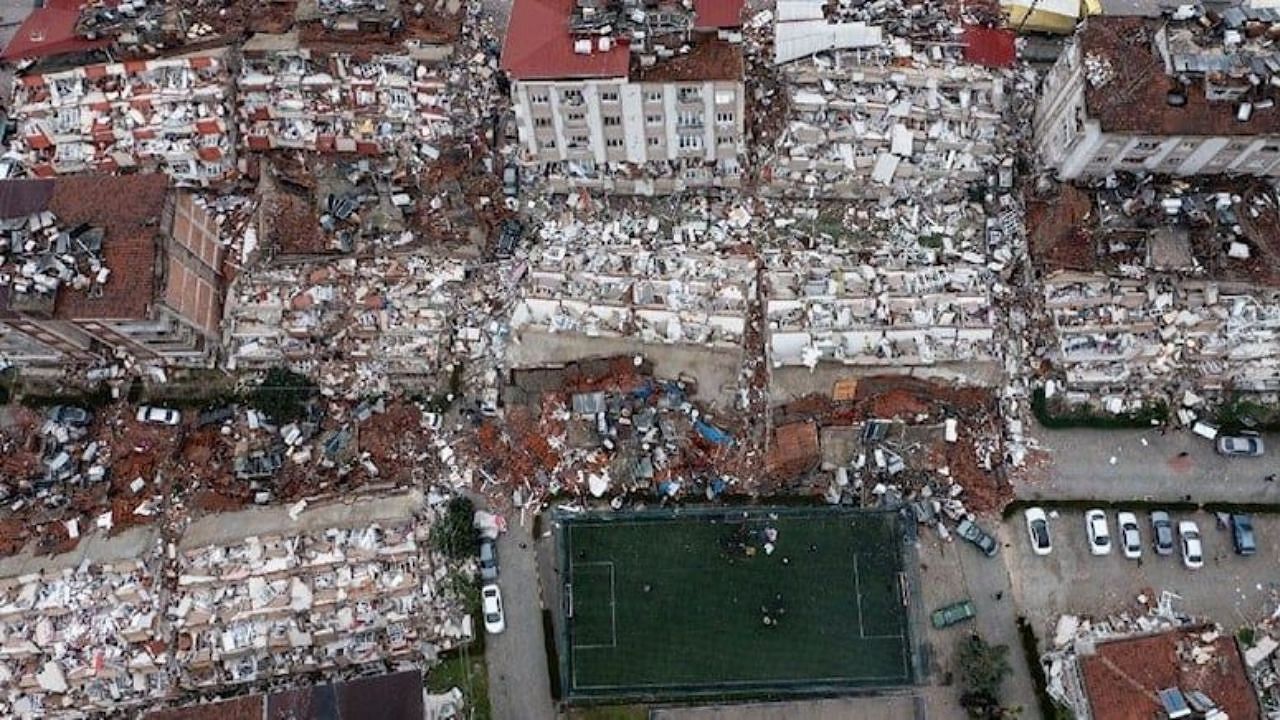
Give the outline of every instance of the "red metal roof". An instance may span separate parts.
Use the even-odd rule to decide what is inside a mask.
[[[695,27],[700,29],[707,28],[727,28],[738,27],[742,25],[741,17],[744,5],[744,0],[694,0],[694,7],[696,15]]]
[[[501,57],[501,67],[515,80],[546,80],[562,78],[607,78],[627,76],[630,58],[629,44],[624,40],[615,40],[608,51],[599,52],[598,47],[587,55],[574,52],[574,42],[569,30],[569,23],[575,0],[515,0],[509,22]]]
[[[16,60],[82,52],[106,46],[112,42],[111,38],[87,39],[78,35],[75,28],[80,12],[81,0],[49,0],[44,7],[33,10],[0,55],[2,60]]]
[[[965,28],[963,37],[964,47],[964,58],[968,62],[989,67],[1012,67],[1016,61],[1015,34],[1010,30],[971,25]]]

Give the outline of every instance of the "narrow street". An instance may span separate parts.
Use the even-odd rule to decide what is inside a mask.
[[[498,583],[501,589],[507,629],[500,635],[489,635],[486,639],[486,661],[488,669],[492,715],[495,720],[552,720],[556,718],[546,657],[542,619],[541,595],[538,581],[535,545],[528,529],[513,521],[498,542],[499,573]]]

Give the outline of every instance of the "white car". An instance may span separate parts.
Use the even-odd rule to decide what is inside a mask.
[[[1089,541],[1091,554],[1097,556],[1108,555],[1111,551],[1111,544],[1105,512],[1100,509],[1092,509],[1085,513],[1086,530]]]
[[[1052,547],[1047,518],[1043,509],[1038,507],[1026,508],[1024,514],[1033,551],[1036,555],[1046,556],[1051,553]]]
[[[1203,567],[1203,551],[1201,537],[1197,525],[1190,521],[1182,521],[1177,524],[1180,538],[1184,565],[1190,569],[1197,569]]]
[[[167,408],[148,406],[142,406],[137,409],[136,419],[140,422],[175,426],[179,424],[181,420],[181,414],[178,410]]]
[[[500,590],[496,584],[488,584],[482,587],[482,612],[486,631],[491,634],[499,634],[505,630],[505,621]]]
[[[1129,559],[1140,559],[1142,551],[1140,531],[1136,515],[1130,512],[1119,512],[1117,515],[1118,533],[1121,546],[1124,556]]]

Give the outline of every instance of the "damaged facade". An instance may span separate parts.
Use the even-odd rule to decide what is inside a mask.
[[[228,180],[236,171],[234,142],[230,122],[232,96],[227,47],[179,56],[82,65],[58,70],[37,68],[21,75],[14,84],[13,115],[19,125],[13,151],[31,175],[42,178],[85,172],[111,173],[120,170],[166,173],[181,185],[206,186]]]
[[[546,172],[552,192],[578,186],[635,194],[665,194],[698,187],[737,187],[740,181],[739,156],[743,153],[745,104],[740,26],[741,1],[698,0],[691,11],[682,3],[666,2],[647,7],[618,0],[601,5],[571,0],[517,0],[502,54],[502,68],[508,73],[519,136],[521,162]]]
[[[165,175],[151,175],[69,177],[50,180],[17,180],[0,183],[0,227],[7,250],[7,276],[13,279],[3,288],[1,353],[8,362],[27,366],[64,367],[68,364],[125,356],[141,362],[195,366],[207,366],[215,357],[222,316],[222,234],[205,200],[188,192],[170,189]]]
[[[1280,78],[1280,58],[1267,39],[1277,26],[1270,9],[1253,10],[1245,3],[1204,22],[1120,17],[1090,17],[1044,79],[1034,125],[1036,148],[1041,160],[1064,179],[1102,177],[1118,171],[1187,176],[1205,174],[1280,176],[1280,110],[1275,104]]]

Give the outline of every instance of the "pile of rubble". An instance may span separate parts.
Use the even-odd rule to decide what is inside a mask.
[[[430,656],[472,636],[458,597],[450,599],[443,587],[451,570],[444,559],[426,551],[429,523],[407,522],[327,529],[304,534],[246,538],[243,543],[227,546],[216,545],[186,550],[179,555],[177,586],[166,612],[173,626],[182,687],[197,689],[252,682],[276,676],[381,663],[416,654]]]
[[[91,294],[109,279],[111,271],[105,264],[102,255],[103,229],[83,225],[70,228],[63,227],[53,211],[44,210],[29,215],[0,219],[0,257],[10,293],[9,303],[15,307],[50,305],[59,288],[64,285]]]
[[[0,582],[0,635],[3,639],[3,658],[0,662],[0,711],[9,717],[82,716],[94,712],[109,713],[121,707],[148,703],[169,692],[171,679],[167,665],[171,658],[161,619],[164,597],[155,572],[156,558],[99,564],[86,561],[75,567],[9,578]]]

